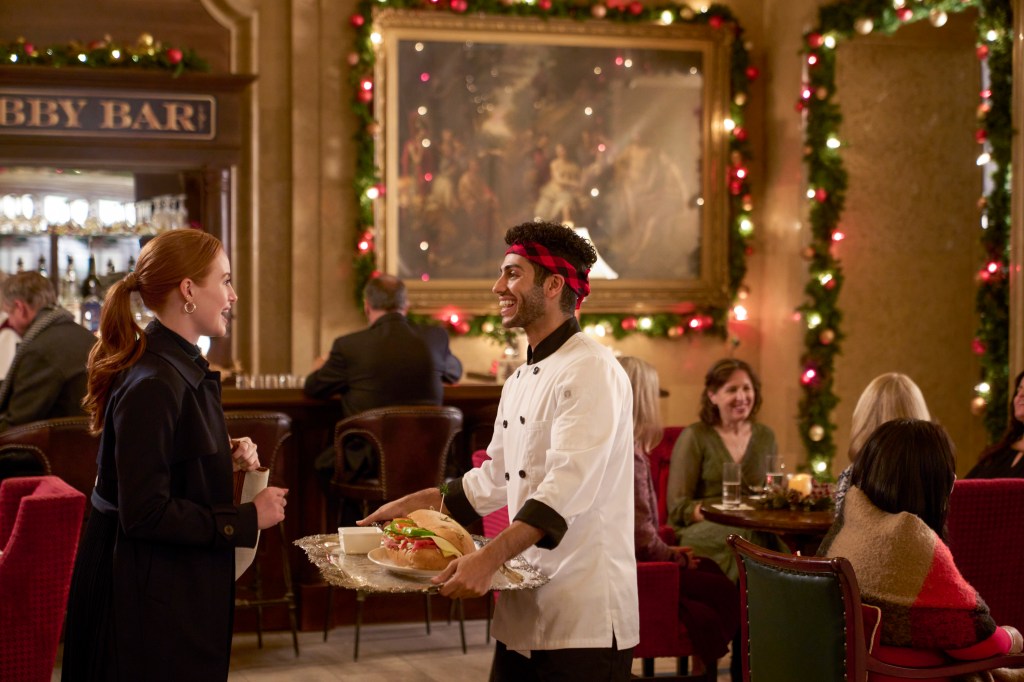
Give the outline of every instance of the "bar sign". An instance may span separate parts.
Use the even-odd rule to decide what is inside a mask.
[[[176,95],[172,97],[159,94],[91,94],[63,91],[0,89],[0,135],[9,134],[127,138],[193,139],[212,140],[215,136],[216,98],[206,95]]]

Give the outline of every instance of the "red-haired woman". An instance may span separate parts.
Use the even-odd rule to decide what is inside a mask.
[[[284,518],[285,490],[268,487],[249,504],[233,504],[233,471],[258,467],[256,448],[249,439],[230,440],[222,410],[219,373],[212,371],[196,345],[200,336],[224,336],[236,295],[232,286],[229,261],[218,239],[200,231],[187,229],[161,233],[142,249],[135,271],[110,287],[101,316],[101,339],[89,358],[88,392],[84,404],[100,437],[97,482],[91,497],[93,507],[76,561],[69,602],[62,670],[62,680],[226,680],[231,646],[234,586],[234,548],[254,546],[258,529],[270,528]],[[144,331],[135,324],[129,298],[136,291],[156,318]]]

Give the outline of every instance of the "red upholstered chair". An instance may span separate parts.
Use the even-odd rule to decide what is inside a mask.
[[[637,562],[637,571],[640,625],[640,642],[633,650],[633,657],[642,659],[642,676],[646,678],[655,677],[654,658],[673,657],[677,660],[676,676],[667,679],[705,680],[712,682],[716,679],[717,671],[713,669],[697,675],[687,675],[688,659],[694,652],[685,627],[679,620],[679,566],[672,562]],[[657,675],[658,680],[666,679],[665,675]]]
[[[71,576],[78,543],[86,497],[55,476],[7,478],[0,486],[0,630],[0,680],[49,680],[53,670],[58,642],[65,615]]]
[[[988,605],[996,622],[1024,629],[1024,586],[1017,580],[1008,577],[1016,574],[1024,564],[1024,544],[1018,540],[1024,537],[1024,479],[973,479],[956,481],[950,498],[948,519],[949,545],[956,564],[966,580],[977,590]]]
[[[868,649],[875,627],[865,627],[865,617],[870,611],[861,604],[859,587],[853,568],[848,560],[840,557],[826,558],[797,556],[769,551],[732,534],[728,541],[736,555],[740,578],[743,678],[745,682],[776,682],[797,679],[819,682],[876,681],[894,679],[935,680],[1003,667],[1024,668],[1024,656],[1002,656],[973,661],[937,665],[912,651],[899,664],[881,661],[882,653]],[[910,657],[916,658],[915,667],[910,667]]]
[[[666,543],[671,545],[678,544],[674,529],[668,525],[667,516],[667,503],[666,495],[672,451],[677,440],[684,428],[680,426],[669,426],[664,429],[662,441],[648,453],[648,457],[652,477],[657,495],[658,509],[659,534]]]
[[[493,538],[510,525],[509,516],[507,506],[488,514],[482,518],[482,522],[484,537]],[[477,450],[472,453],[472,464],[474,468],[479,467],[490,458],[485,450]],[[490,627],[492,616],[493,602],[499,598],[499,593],[495,592],[493,601],[489,599],[487,603],[487,616],[486,641],[490,643]]]

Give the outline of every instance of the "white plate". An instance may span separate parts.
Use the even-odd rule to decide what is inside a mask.
[[[441,570],[428,570],[396,565],[387,558],[386,549],[383,547],[378,547],[367,553],[367,558],[372,562],[389,570],[394,573],[410,577],[421,578],[431,578],[441,573]]]

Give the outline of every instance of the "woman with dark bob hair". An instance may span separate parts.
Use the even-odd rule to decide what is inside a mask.
[[[943,653],[957,659],[977,659],[1009,653],[1020,653],[1024,646],[1020,633],[1012,626],[997,627],[984,601],[959,572],[944,538],[950,495],[956,477],[954,447],[942,426],[923,420],[902,419],[884,423],[871,434],[853,465],[851,484],[843,509],[819,549],[820,555],[846,557],[855,569],[863,602],[881,609],[881,647],[877,657],[897,664],[922,655],[921,649],[943,661]],[[993,671],[994,679],[1024,679],[1024,671]]]
[[[1024,405],[1024,389],[1022,383],[1024,371],[1014,379],[1015,393],[1009,404],[1008,427],[998,442],[989,446],[983,451],[974,467],[970,470],[966,477],[983,479],[1000,478],[1024,478]]]
[[[749,364],[739,359],[722,359],[715,363],[706,374],[701,400],[700,420],[683,431],[672,452],[667,490],[668,520],[677,531],[680,544],[692,547],[695,553],[715,560],[729,577],[736,581],[738,574],[733,554],[726,545],[727,536],[734,533],[750,538],[751,532],[705,521],[701,510],[706,501],[722,497],[723,465],[728,462],[739,462],[744,492],[749,494],[751,486],[759,485],[765,478],[765,455],[777,453],[775,438],[771,429],[754,421],[761,404],[760,380]]]

